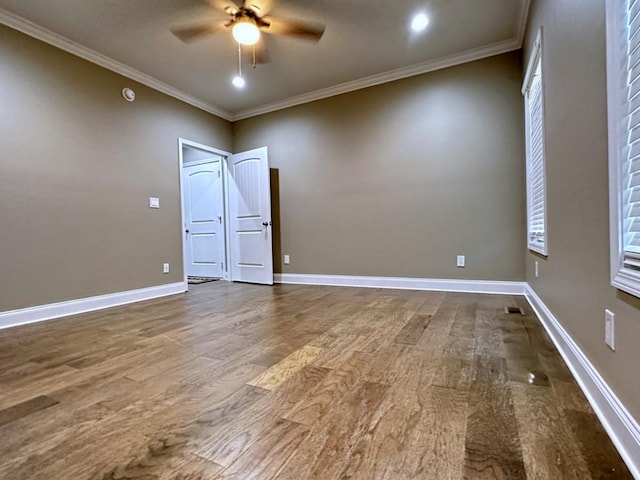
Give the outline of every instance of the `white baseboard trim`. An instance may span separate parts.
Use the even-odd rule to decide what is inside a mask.
[[[548,308],[531,287],[527,285],[526,298],[537,315],[559,351],[588,400],[635,479],[640,480],[640,427],[586,356]]]
[[[421,290],[496,294],[525,295],[526,284],[522,282],[442,279],[359,276],[292,274],[274,274],[274,283],[291,284],[377,288]]]
[[[183,281],[174,283],[127,291],[44,305],[9,311],[0,312],[0,329],[44,321],[61,317],[142,301],[185,292],[187,287]]]

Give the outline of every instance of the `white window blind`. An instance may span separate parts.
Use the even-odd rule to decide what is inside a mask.
[[[640,272],[640,1],[633,0],[628,2],[627,9],[627,18],[626,39],[627,47],[626,56],[627,82],[626,117],[626,142],[625,155],[623,159],[621,177],[623,183],[622,187],[623,249],[623,261],[624,267]]]
[[[543,98],[541,34],[539,34],[528,67],[523,90],[525,101],[526,125],[526,147],[527,203],[528,245],[529,249],[545,255],[547,254],[546,228],[546,203],[544,137],[544,103]]]
[[[611,248],[611,282],[615,287],[640,297],[640,0],[612,0],[606,2],[607,14],[607,67],[609,126],[609,153]]]

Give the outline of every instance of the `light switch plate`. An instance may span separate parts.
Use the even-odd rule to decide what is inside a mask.
[[[615,314],[607,309],[605,312],[605,342],[609,347],[610,349],[615,351]]]
[[[170,269],[169,263],[164,263],[163,266],[163,273],[169,273]]]
[[[290,256],[288,255],[284,255],[284,264],[289,265],[290,263]]]
[[[463,268],[464,266],[465,268],[465,256],[463,255],[458,255],[457,258],[457,267]]]
[[[149,207],[152,208],[159,209],[160,207],[159,202],[159,198],[153,197],[149,197]]]

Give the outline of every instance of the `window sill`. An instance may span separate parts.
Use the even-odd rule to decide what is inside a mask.
[[[541,255],[547,257],[548,255],[546,247],[542,247],[538,245],[529,243],[528,248],[530,251]]]
[[[626,269],[621,269],[616,272],[611,281],[612,286],[627,293],[640,298],[640,278],[636,275],[634,275],[626,271]]]

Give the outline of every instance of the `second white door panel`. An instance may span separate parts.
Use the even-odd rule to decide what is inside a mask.
[[[238,281],[267,284],[273,284],[270,178],[267,153],[265,147],[234,155],[229,160],[230,185],[229,192],[229,204],[231,239],[232,280]]]
[[[183,183],[185,203],[186,265],[188,276],[219,278],[223,277],[224,241],[223,210],[221,168],[221,160],[192,166],[186,165],[183,170]]]

